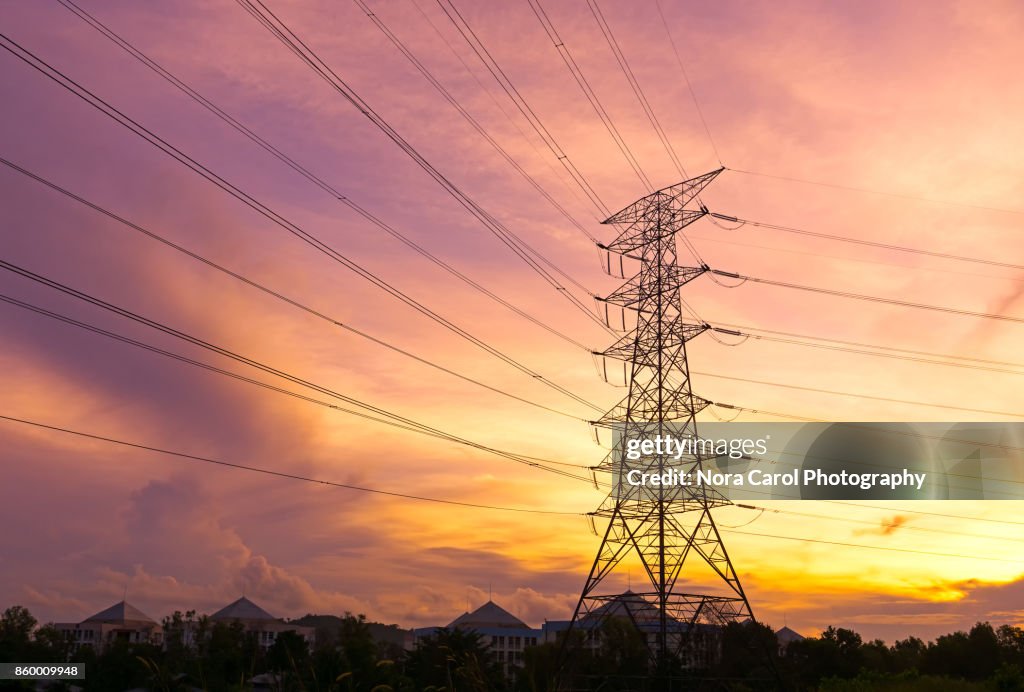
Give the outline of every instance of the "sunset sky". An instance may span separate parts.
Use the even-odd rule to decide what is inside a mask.
[[[280,617],[350,611],[406,626],[443,624],[489,596],[531,624],[569,616],[599,543],[583,516],[604,498],[593,486],[461,446],[381,425],[188,366],[0,302],[0,415],[296,475],[469,503],[573,513],[569,516],[462,508],[350,491],[193,462],[0,420],[0,606],[27,605],[40,620],[76,621],[124,597],[156,619],[178,608],[211,612],[244,593]],[[652,107],[690,176],[727,166],[702,197],[712,211],[741,218],[1012,264],[1024,258],[1023,6],[1018,2],[661,2],[718,153],[708,139],[653,1],[600,5]],[[488,446],[587,467],[604,456],[585,421],[599,414],[507,365],[395,300],[104,116],[5,50],[0,52],[0,156],[225,267],[372,336],[499,389],[572,415],[562,416],[496,394],[410,359],[253,289],[0,165],[0,258],[304,379]],[[612,341],[485,229],[373,124],[230,0],[156,3],[81,0],[81,7],[219,107],[354,201],[498,296],[596,351]],[[829,625],[852,627],[869,637],[933,636],[983,620],[1024,625],[1024,502],[895,503],[884,510],[814,502],[774,503],[772,507],[868,523],[768,514],[723,535],[758,619],[811,635]],[[225,179],[457,325],[587,400],[610,409],[625,393],[599,379],[589,354],[513,313],[425,260],[210,114],[57,2],[0,4],[0,32]],[[432,165],[500,221],[594,293],[607,295],[618,283],[600,271],[597,249],[459,117],[354,2],[265,2]],[[758,340],[730,347],[703,335],[689,345],[696,394],[756,410],[834,421],[1018,421],[1024,414],[1024,375],[895,360]],[[1024,273],[1012,268],[947,260],[745,226],[730,232],[703,219],[685,231],[710,266],[755,277],[1024,319]],[[702,277],[684,287],[684,299],[707,321],[942,354],[1020,363],[1024,324],[851,300],[750,283],[732,289]],[[455,3],[564,152],[614,212],[646,192],[583,96],[527,1]],[[433,0],[367,0],[371,8],[509,154],[592,234],[608,242],[612,234]],[[655,187],[680,181],[584,0],[544,0],[544,9]],[[281,381],[0,270],[0,293],[280,387]],[[948,409],[765,386],[723,376],[957,407]],[[715,516],[725,528],[753,520],[752,511],[725,507]],[[778,536],[941,553],[949,557],[786,540]],[[747,171],[893,193],[880,195],[738,172]]]

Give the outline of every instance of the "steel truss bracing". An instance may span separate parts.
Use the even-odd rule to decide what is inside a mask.
[[[581,629],[592,642],[604,621],[613,616],[628,618],[645,635],[653,671],[686,668],[695,636],[713,626],[752,619],[750,606],[714,521],[711,510],[730,502],[716,491],[699,485],[640,486],[627,481],[627,469],[659,475],[671,469],[694,478],[702,466],[701,455],[652,454],[627,462],[623,447],[626,441],[665,437],[698,439],[695,417],[709,403],[692,393],[685,344],[709,327],[684,320],[679,289],[708,270],[678,265],[675,234],[707,213],[702,206],[693,210],[686,207],[720,173],[719,169],[650,194],[604,221],[621,229],[614,241],[599,248],[627,259],[614,261],[620,266],[639,264],[638,273],[601,301],[636,314],[636,327],[608,349],[595,355],[624,361],[629,372],[627,396],[595,424],[615,430],[616,448],[598,468],[613,475],[612,491],[593,516],[608,519],[602,542],[585,584],[566,638]],[[601,585],[627,559],[638,559],[643,569],[642,588],[609,595]],[[718,587],[706,593],[683,593],[677,589],[687,564],[705,563]]]

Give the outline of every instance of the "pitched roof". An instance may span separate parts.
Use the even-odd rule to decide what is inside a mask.
[[[212,620],[266,621],[275,621],[279,620],[245,597],[242,597],[214,613],[210,616]]]
[[[121,601],[94,615],[82,622],[96,622],[120,624],[133,623],[157,624],[154,620],[135,607],[125,602],[127,601]]]
[[[794,641],[799,641],[805,639],[804,636],[785,626],[774,633],[780,644],[786,645]]]
[[[601,605],[584,616],[584,620],[602,620],[607,617],[626,617],[636,622],[638,626],[660,621],[660,611],[651,603],[641,596],[627,589],[624,593],[606,599]],[[668,620],[674,623],[678,621],[670,615]]]
[[[465,613],[449,623],[448,628],[457,627],[470,629],[479,628],[529,628],[526,624],[496,604],[492,601],[489,601],[471,613]]]

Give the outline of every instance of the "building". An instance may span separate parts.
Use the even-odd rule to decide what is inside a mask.
[[[273,616],[252,601],[243,596],[219,610],[209,617],[212,622],[222,622],[226,623],[237,622],[241,624],[246,632],[253,633],[261,647],[265,649],[272,646],[278,635],[286,631],[293,631],[304,639],[311,649],[315,643],[315,628],[307,626],[291,624]]]
[[[77,647],[87,645],[98,651],[114,641],[125,641],[133,643],[145,643],[160,644],[162,640],[162,630],[161,625],[141,611],[125,601],[121,601],[79,623],[55,623],[55,627],[70,641]]]
[[[621,594],[603,597],[603,603],[579,619],[574,628],[582,633],[582,645],[589,649],[599,648],[602,640],[600,628],[609,618],[629,622],[644,638],[647,646],[653,651],[656,647],[660,629],[660,611],[656,606],[641,595],[628,590]],[[682,666],[689,670],[705,670],[721,659],[721,628],[715,625],[704,623],[691,624],[669,616],[668,623],[670,649],[679,647]],[[545,642],[558,642],[571,625],[570,620],[546,621],[543,627]]]
[[[544,641],[544,630],[532,628],[490,600],[472,612],[465,612],[447,625],[447,629],[461,629],[474,631],[480,635],[482,643],[493,653],[507,675],[511,674],[514,669],[523,666],[523,650],[530,646],[535,646]],[[418,640],[436,633],[441,627],[428,627],[413,629],[410,648],[415,647]]]
[[[791,643],[804,640],[804,636],[785,626],[774,633],[778,642],[779,654],[782,655]]]

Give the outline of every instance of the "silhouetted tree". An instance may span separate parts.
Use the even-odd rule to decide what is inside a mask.
[[[432,635],[419,639],[416,647],[407,657],[407,673],[420,691],[429,687],[464,690],[468,692],[487,692],[507,689],[503,672],[488,649],[483,645],[480,634],[466,630],[441,628]]]
[[[780,668],[778,652],[778,641],[773,630],[766,625],[751,621],[742,623],[730,621],[721,633],[721,656],[711,671],[716,677],[723,678],[756,681],[761,686],[779,684],[778,676]]]

